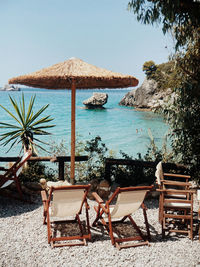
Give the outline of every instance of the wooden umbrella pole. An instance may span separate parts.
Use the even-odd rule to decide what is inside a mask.
[[[75,118],[76,100],[76,86],[74,78],[72,81],[71,92],[71,161],[70,178],[70,183],[73,184],[75,183]]]

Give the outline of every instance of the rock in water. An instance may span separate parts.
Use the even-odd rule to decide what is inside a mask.
[[[103,108],[103,105],[107,103],[108,95],[109,94],[103,93],[93,93],[93,95],[88,99],[83,101],[83,104],[88,108]]]

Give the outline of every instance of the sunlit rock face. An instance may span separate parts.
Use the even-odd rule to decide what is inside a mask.
[[[119,104],[122,105],[128,106],[132,106],[136,108],[147,109],[152,109],[162,107],[165,102],[169,101],[169,98],[173,98],[174,96],[171,89],[169,87],[167,90],[163,91],[162,90],[158,91],[158,85],[156,81],[151,79],[145,79],[142,85],[136,89],[133,90],[127,93],[122,99]]]
[[[103,104],[104,106],[107,102],[108,98],[108,94],[104,93],[96,93],[96,92],[88,99],[83,101],[83,104],[88,108],[103,108]]]

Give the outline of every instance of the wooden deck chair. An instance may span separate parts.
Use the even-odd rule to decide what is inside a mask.
[[[198,213],[199,227],[198,231],[199,237],[199,242],[200,240],[200,189],[198,189],[197,192],[197,199],[199,204]]]
[[[169,188],[176,187],[176,189],[181,189],[182,186],[182,189],[186,189],[187,190],[192,185],[189,183],[189,179],[191,179],[191,176],[187,175],[178,174],[170,173],[164,173],[163,171],[162,162],[159,162],[156,167],[156,173],[155,171],[156,181],[160,189],[164,189]]]
[[[30,157],[31,157],[32,153],[29,149],[28,151],[24,153],[23,157],[22,157],[17,161],[8,169],[4,168],[1,167],[0,170],[5,172],[3,173],[5,174],[0,174],[0,189],[3,189],[10,185],[11,183],[15,182],[17,190],[18,190],[20,198],[21,199],[23,200],[23,195],[20,182],[18,178],[19,175],[24,165]]]
[[[109,200],[104,205],[102,200],[97,193],[94,192],[93,195],[98,204],[99,205],[94,207],[96,214],[96,218],[91,226],[96,226],[99,220],[106,228],[109,234],[111,239],[112,245],[116,246],[119,250],[122,248],[132,247],[145,245],[149,245],[150,235],[149,226],[147,218],[146,209],[144,202],[145,197],[148,191],[152,189],[152,186],[143,186],[139,187],[132,187],[122,188],[118,187]],[[115,238],[113,230],[113,225],[117,223],[124,223],[127,218],[129,219],[132,225],[138,234],[130,237],[124,237]],[[144,220],[146,226],[147,236],[144,235],[133,219],[131,215],[139,209],[141,206],[143,210]],[[111,203],[117,196],[116,204],[114,206],[110,205]],[[143,241],[141,242],[130,242],[132,241]],[[123,242],[128,242],[126,244]]]
[[[190,190],[163,189],[158,189],[159,192],[160,190],[160,214],[161,220],[160,220],[162,227],[162,235],[163,239],[165,236],[165,232],[174,232],[182,234],[188,234],[189,238],[193,239],[193,197],[194,191]],[[178,194],[179,198],[174,198],[174,196],[177,196]]]
[[[189,180],[191,177],[187,175],[176,174],[170,173],[164,173],[163,170],[162,166],[162,162],[161,161],[157,164],[156,169],[155,175],[156,177],[156,183],[158,184],[158,188],[161,190],[170,189],[174,189],[187,190],[191,187],[191,183],[189,183]],[[188,196],[185,194],[174,194],[176,193],[170,195],[171,198],[177,198],[186,199]],[[162,223],[162,207],[160,199],[159,202],[159,222]]]
[[[47,197],[46,191],[41,191],[41,193],[44,209],[44,219],[43,223],[47,223],[48,243],[53,247],[64,246],[87,245],[86,240],[90,240],[91,236],[88,211],[89,207],[87,200],[87,196],[90,185],[73,185],[71,186],[51,187],[48,198]],[[83,205],[85,205],[86,219],[86,227],[83,227],[83,223],[81,222],[80,215],[83,209]],[[66,230],[71,224],[73,225],[78,224],[78,234],[73,234],[74,230],[74,225],[67,233]],[[60,226],[61,228],[64,224],[65,229],[59,229]],[[57,224],[58,228],[55,228]],[[74,243],[73,240],[77,240]],[[78,240],[80,242],[76,242]]]

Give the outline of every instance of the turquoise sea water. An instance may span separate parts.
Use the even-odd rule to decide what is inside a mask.
[[[131,90],[123,89],[109,89],[105,90],[77,90],[76,95],[76,132],[79,136],[79,140],[89,140],[97,135],[101,136],[102,140],[110,150],[114,151],[117,157],[119,157],[119,151],[121,150],[132,156],[136,156],[138,152],[143,155],[146,151],[149,143],[148,128],[150,128],[157,145],[162,145],[164,135],[166,134],[168,127],[163,121],[162,117],[151,112],[147,112],[137,111],[133,108],[120,106],[118,104],[124,95]],[[50,115],[54,118],[53,124],[57,124],[55,128],[49,129],[52,133],[51,137],[43,137],[43,140],[48,141],[52,140],[58,143],[63,140],[70,146],[71,112],[71,90],[53,90],[31,89],[28,88],[23,90],[27,104],[28,104],[31,96],[36,94],[35,109],[36,110],[47,104],[50,104],[45,114]],[[84,108],[83,101],[91,96],[93,92],[104,92],[108,94],[108,101],[103,110],[89,110]],[[21,98],[21,92],[0,92],[0,103],[12,111],[12,109],[8,95],[14,96],[17,100]],[[0,122],[12,122],[4,110],[0,109]],[[9,152],[9,156],[19,154],[19,147],[16,147]],[[0,156],[4,156],[6,149],[1,147]]]

